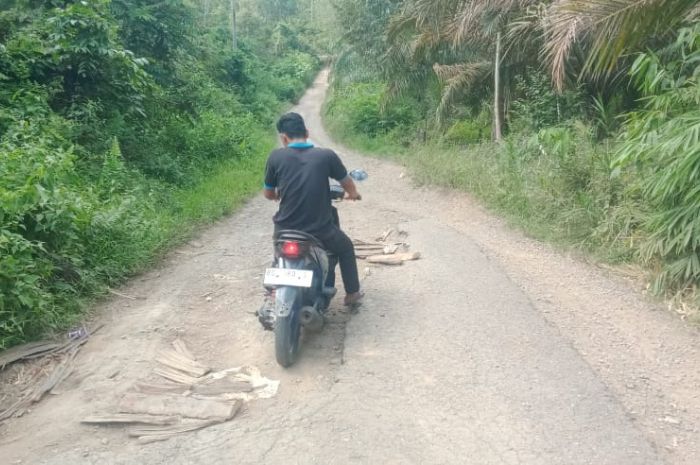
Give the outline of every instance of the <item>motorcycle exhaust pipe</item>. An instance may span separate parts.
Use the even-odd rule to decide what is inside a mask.
[[[301,309],[301,323],[304,327],[306,329],[313,332],[319,332],[323,327],[324,323],[323,316],[319,313],[315,307],[310,306],[306,306]]]

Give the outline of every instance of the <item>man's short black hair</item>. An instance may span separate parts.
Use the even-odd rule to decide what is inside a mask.
[[[302,116],[297,113],[287,113],[280,118],[277,124],[277,132],[285,135],[292,139],[307,138],[307,129]]]

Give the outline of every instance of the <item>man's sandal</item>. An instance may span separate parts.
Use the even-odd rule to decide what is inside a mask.
[[[362,292],[355,292],[357,293],[350,294],[345,296],[344,303],[345,306],[353,307],[357,307],[361,305],[365,294]]]

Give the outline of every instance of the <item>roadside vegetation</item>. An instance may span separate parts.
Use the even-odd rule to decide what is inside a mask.
[[[584,250],[607,262],[641,264],[647,270],[651,291],[693,302],[700,279],[700,11],[695,0],[616,1],[404,0],[338,0],[337,9],[342,37],[334,67],[332,91],[325,108],[325,124],[336,137],[355,148],[393,157],[409,166],[417,181],[468,190],[535,237]]]
[[[245,0],[170,0],[159,2],[144,0],[110,0],[72,1],[0,0],[0,349],[38,337],[48,331],[64,328],[80,315],[87,297],[95,296],[151,263],[168,247],[186,238],[198,226],[227,214],[260,185],[260,175],[267,151],[274,145],[273,120],[281,108],[299,97],[320,68],[320,42],[306,11],[313,1]]]

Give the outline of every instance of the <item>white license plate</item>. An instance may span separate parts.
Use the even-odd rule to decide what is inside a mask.
[[[264,278],[264,284],[272,286],[288,286],[309,288],[312,284],[313,276],[313,271],[305,270],[286,269],[276,268],[271,268],[266,270]]]

